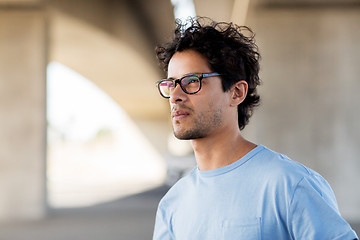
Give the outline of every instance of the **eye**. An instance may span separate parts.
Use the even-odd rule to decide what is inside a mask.
[[[199,78],[196,76],[189,76],[182,79],[182,84],[184,85],[188,85],[192,83],[197,83],[199,82]]]
[[[163,84],[163,86],[165,86],[169,88],[175,87],[174,86],[174,82],[169,80],[162,82]]]

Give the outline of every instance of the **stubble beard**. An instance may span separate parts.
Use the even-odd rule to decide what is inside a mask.
[[[174,132],[175,137],[181,140],[187,140],[204,138],[208,136],[211,130],[215,128],[221,124],[222,120],[221,115],[222,117],[222,112],[221,108],[217,109],[217,110],[207,114],[203,113],[198,114],[194,119],[193,124],[193,126],[188,129],[183,129],[175,130],[176,128],[177,127],[173,126]]]

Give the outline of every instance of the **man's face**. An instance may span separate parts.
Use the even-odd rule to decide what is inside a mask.
[[[170,96],[171,116],[175,136],[180,139],[194,139],[203,138],[220,131],[223,126],[224,128],[224,115],[227,111],[225,106],[229,105],[228,98],[228,93],[223,91],[220,76],[202,78],[202,85],[201,89],[198,93],[190,95],[185,93],[178,84]],[[195,73],[208,73],[213,72],[208,63],[206,58],[195,50],[186,50],[181,52],[176,52],[171,59],[168,66],[168,78],[178,79],[188,74]]]

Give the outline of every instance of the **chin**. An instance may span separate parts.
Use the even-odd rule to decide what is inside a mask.
[[[206,137],[206,135],[198,131],[190,130],[182,132],[178,131],[174,131],[174,136],[180,140],[189,140],[198,139]]]

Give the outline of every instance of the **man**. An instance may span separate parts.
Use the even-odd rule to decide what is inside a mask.
[[[157,83],[161,95],[170,100],[172,124],[175,136],[180,139],[191,140],[198,166],[174,185],[159,203],[153,239],[157,240],[170,239],[188,240],[193,239],[203,240],[208,239],[302,239],[306,240],[333,239],[357,239],[356,234],[340,215],[334,195],[329,185],[319,174],[281,154],[272,151],[261,145],[257,145],[244,139],[240,131],[247,124],[253,109],[260,102],[256,89],[260,82],[258,75],[260,58],[251,30],[245,27],[238,27],[232,24],[211,22],[206,24],[203,18],[191,20],[191,26],[186,28],[178,22],[174,37],[170,42],[157,48],[157,56],[168,75],[167,79],[162,80]],[[242,35],[245,30],[250,36]]]

